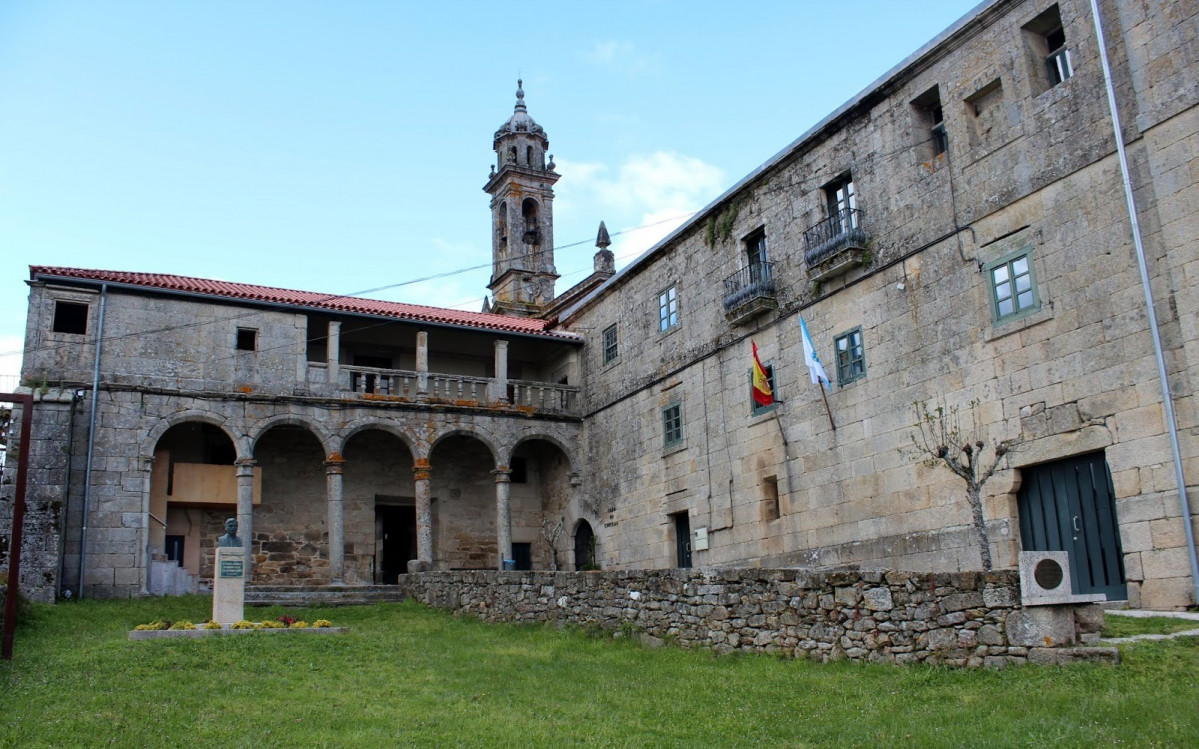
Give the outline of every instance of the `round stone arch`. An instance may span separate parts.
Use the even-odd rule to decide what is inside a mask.
[[[464,427],[457,427],[441,433],[429,444],[429,456],[431,456],[438,446],[450,438],[457,437],[467,437],[475,439],[484,445],[492,456],[493,466],[498,466],[501,453],[497,447],[497,443],[493,435],[481,430]]]
[[[140,447],[140,458],[145,461],[153,461],[155,449],[162,438],[168,431],[176,426],[189,423],[203,423],[216,427],[221,430],[234,446],[239,458],[248,456],[250,443],[245,436],[230,431],[227,419],[215,413],[194,409],[190,409],[159,420],[148,432]]]
[[[264,418],[247,430],[251,458],[259,442],[263,436],[274,427],[290,425],[302,427],[310,431],[320,444],[326,457],[333,456],[335,441],[328,431],[315,421],[293,414],[280,414]]]
[[[410,452],[414,460],[420,458],[428,458],[427,454],[422,455],[420,451],[416,440],[405,430],[394,423],[374,418],[363,418],[352,421],[332,436],[331,441],[329,445],[332,449],[330,454],[344,454],[346,444],[359,433],[370,430],[375,430],[387,433],[399,439]]]
[[[509,466],[513,454],[525,443],[538,440],[546,442],[556,447],[565,457],[570,470],[574,470],[575,463],[571,450],[561,438],[556,435],[545,432],[536,432],[520,436],[505,452],[506,462]]]

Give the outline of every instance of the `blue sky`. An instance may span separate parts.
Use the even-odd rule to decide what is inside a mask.
[[[590,272],[598,221],[614,232],[652,225],[612,237],[621,266],[968,11],[975,0],[717,3],[662,0],[553,3],[215,0],[7,0],[0,5],[0,376],[18,372],[26,311],[28,264],[183,274],[341,294],[389,285],[379,298],[472,309],[481,307],[489,269],[419,283],[416,279],[490,263],[489,200],[481,190],[493,159],[491,136],[513,111],[516,77],[523,75],[529,113],[546,129],[561,178],[556,187],[555,232],[560,292]]]

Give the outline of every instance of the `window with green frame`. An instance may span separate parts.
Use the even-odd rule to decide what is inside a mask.
[[[614,323],[603,330],[602,336],[603,352],[603,363],[607,364],[615,360],[618,355],[618,324]]]
[[[860,326],[835,337],[835,350],[837,367],[838,385],[843,386],[865,376],[866,370],[862,332]]]
[[[774,397],[774,402],[766,406],[759,405],[754,399],[753,394],[753,372],[752,368],[748,371],[749,391],[749,396],[751,408],[751,416],[757,416],[775,409],[779,401],[779,394],[774,376],[773,365],[763,364],[763,369],[766,375],[768,384]]]
[[[683,429],[681,417],[681,402],[675,402],[662,410],[663,432],[663,447],[668,448],[681,444],[683,440]]]
[[[679,325],[679,321],[678,300],[676,287],[673,285],[659,293],[659,332],[665,332]]]
[[[992,309],[993,322],[998,325],[1023,317],[1039,310],[1041,305],[1038,291],[1031,247],[1028,247],[993,261],[985,266]]]

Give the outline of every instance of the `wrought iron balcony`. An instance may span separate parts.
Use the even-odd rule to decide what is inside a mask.
[[[739,324],[771,309],[776,309],[775,286],[772,264],[768,262],[757,262],[749,265],[724,280],[724,307],[726,311],[726,317],[732,324]]]
[[[818,281],[844,274],[852,267],[863,263],[866,252],[867,235],[863,227],[864,210],[856,208],[847,208],[836,212],[819,223],[805,231],[805,258],[809,271],[809,279]]]

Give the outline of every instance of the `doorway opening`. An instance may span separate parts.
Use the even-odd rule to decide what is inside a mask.
[[[417,558],[416,539],[417,541],[415,505],[376,504],[375,510],[376,526],[376,554],[377,564],[374,577],[375,584],[395,585],[398,581],[398,575],[406,572],[408,561]]]

